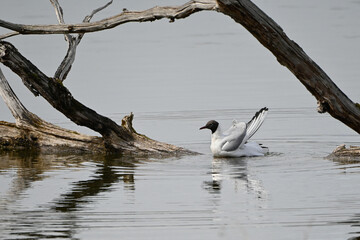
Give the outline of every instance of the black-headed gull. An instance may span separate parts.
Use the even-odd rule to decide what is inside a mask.
[[[255,142],[247,142],[255,133],[263,123],[269,109],[265,107],[258,111],[252,119],[247,123],[234,120],[232,125],[226,132],[222,132],[220,125],[217,121],[211,120],[204,126],[199,129],[210,129],[212,132],[210,149],[215,157],[232,157],[255,156],[262,156],[268,152],[268,148],[264,147],[259,144]]]

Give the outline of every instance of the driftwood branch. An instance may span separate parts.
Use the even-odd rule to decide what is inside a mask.
[[[27,121],[25,125],[17,126],[8,123],[0,122],[0,148],[3,147],[11,149],[19,147],[56,150],[73,152],[77,150],[88,152],[118,152],[135,155],[145,155],[158,156],[190,154],[195,153],[185,149],[168,144],[159,142],[137,133],[132,126],[133,115],[127,116],[122,120],[122,125],[118,125],[110,119],[100,115],[82,104],[75,99],[67,88],[63,85],[63,81],[68,73],[75,58],[76,47],[80,42],[85,32],[79,32],[77,37],[71,36],[70,33],[65,33],[65,38],[69,43],[69,49],[67,55],[63,61],[63,65],[56,75],[59,78],[49,78],[35,66],[18,52],[16,48],[9,43],[0,41],[0,62],[7,66],[22,79],[25,86],[36,96],[40,95],[46,99],[54,108],[61,112],[76,124],[87,127],[101,134],[102,138],[86,136],[78,133],[60,128],[44,121],[39,118],[36,122]],[[64,25],[64,20],[62,10],[57,0],[51,0],[58,18],[60,25]],[[95,14],[110,5],[112,0],[105,5],[95,10],[89,15],[84,18],[84,22],[89,22]],[[8,93],[5,85],[1,87],[3,93]],[[58,150],[55,146],[59,146]]]
[[[3,39],[9,38],[15,36],[20,35],[20,33],[15,31],[13,32],[11,32],[6,34],[0,35],[0,40]]]
[[[110,1],[103,6],[100,7],[92,11],[92,13],[88,15],[83,19],[83,23],[89,23],[95,14],[96,14],[109,6],[113,3],[113,0]],[[77,37],[76,42],[77,46],[79,44],[84,35],[84,33],[79,33]]]
[[[347,148],[345,144],[341,144],[343,145],[338,146],[331,154],[327,156],[327,158],[335,161],[338,162],[346,164],[353,163],[357,163],[357,165],[360,161],[360,147],[358,146],[350,146]]]
[[[98,132],[104,136],[109,136],[114,132],[118,132],[126,140],[132,139],[130,135],[122,128],[118,128],[117,124],[83,105],[75,99],[66,87],[58,80],[53,78],[49,78],[28,60],[18,52],[18,50],[11,44],[7,42],[0,42],[0,61],[18,75],[27,85],[29,89],[30,85],[32,91],[34,89],[43,97],[56,109],[68,117],[74,122],[79,125],[86,126]]]
[[[75,38],[69,34],[68,38],[67,36],[66,38],[68,43],[68,49],[66,54],[64,58],[57,69],[54,75],[54,78],[60,80],[62,83],[66,78],[71,69],[73,62],[74,64],[76,54],[76,50],[78,45],[76,42],[76,38]]]
[[[13,91],[0,68],[0,94],[6,104],[10,110],[16,121],[16,124],[8,123],[0,121],[0,150],[19,150],[24,149],[41,150],[44,152],[70,152],[91,152],[95,153],[106,152],[102,138],[83,135],[54,125],[43,120],[36,115],[27,110],[17,97]]]
[[[91,22],[90,21],[94,15],[103,10],[109,6],[113,3],[113,0],[110,1],[103,6],[100,7],[94,10],[93,10],[91,14],[86,16],[83,21],[85,23]]]
[[[54,78],[61,80],[59,81],[64,81],[66,77],[70,71],[73,63],[75,59],[77,45],[76,42],[76,38],[74,37],[70,34],[64,34],[65,39],[68,43],[68,49],[66,54],[63,60],[55,73]],[[54,7],[55,11],[59,24],[65,24],[65,23],[63,15],[63,10],[57,0],[50,0],[51,3]]]
[[[6,104],[10,110],[12,114],[15,119],[17,125],[32,124],[38,120],[37,116],[28,111],[21,102],[13,91],[3,73],[0,67],[0,94]]]
[[[156,7],[143,11],[125,11],[115,16],[91,23],[70,24],[50,25],[31,25],[11,23],[11,22],[0,20],[0,27],[15,31],[21,34],[58,34],[81,33],[94,32],[109,29],[130,22],[146,22],[166,18],[172,20],[185,18],[196,12],[204,10],[216,10],[217,4],[215,0],[193,0],[181,6],[173,7]]]
[[[76,38],[70,34],[64,34],[65,38],[65,39],[68,43],[68,49],[66,55],[55,73],[54,78],[58,79],[63,82],[66,78],[71,69],[72,65],[75,60],[76,51],[77,47],[80,43],[84,35],[84,33],[79,33]],[[63,15],[63,11],[58,1],[56,0],[50,0],[51,4],[54,6],[56,15],[58,20],[59,24],[65,24],[64,18]],[[90,22],[90,21],[94,15],[107,7],[112,4],[112,0],[111,1],[104,5],[92,11],[92,13],[84,18],[83,22],[86,23]]]
[[[313,95],[317,100],[319,104],[319,112],[328,112],[330,115],[339,120],[360,134],[360,110],[336,85],[329,77],[303,50],[300,46],[293,41],[289,39],[280,26],[253,3],[248,0],[217,0],[219,7],[219,11],[229,16],[242,25],[265,47],[272,52],[280,64],[288,68]]]
[[[132,116],[124,120],[123,126],[118,125],[112,120],[97,113],[93,110],[87,107],[75,99],[67,88],[58,79],[50,78],[43,73],[27,59],[19,53],[17,49],[11,44],[0,40],[0,62],[8,67],[21,78],[24,83],[33,91],[35,90],[51,104],[56,109],[62,113],[76,124],[87,127],[101,134],[103,138],[103,143],[107,151],[141,155],[148,154],[152,155],[181,154],[189,154],[193,152],[172,145],[155,141],[133,131],[131,122]]]

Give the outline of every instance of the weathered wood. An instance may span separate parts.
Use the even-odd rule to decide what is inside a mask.
[[[41,120],[39,117],[27,110],[23,104],[21,102],[13,91],[3,73],[0,67],[0,95],[3,99],[5,103],[8,107],[12,114],[15,119],[16,123],[17,126],[24,125],[34,125],[38,124]]]
[[[44,121],[40,121],[38,125],[19,125],[0,121],[0,150],[4,151],[25,150],[38,151],[44,153],[93,153],[91,154],[100,153],[104,153],[107,151],[102,138],[84,135],[76,132],[60,128]]]
[[[185,149],[168,144],[155,141],[137,133],[127,126],[132,126],[131,120],[124,120],[124,126],[120,126],[110,119],[99,114],[77,101],[61,81],[48,77],[28,60],[20,54],[16,48],[11,43],[0,41],[0,62],[7,66],[20,77],[25,84],[31,91],[44,97],[52,106],[78,125],[85,126],[101,134],[103,139],[106,150],[112,152],[119,152],[128,154],[143,155],[162,155],[191,154],[192,152]],[[45,124],[42,122],[33,127],[39,127]],[[55,126],[51,125],[50,129]]]
[[[348,148],[347,149],[345,144],[342,145],[338,146],[333,152],[334,155],[337,156],[343,156],[356,157],[360,157],[360,147],[358,146],[351,146]]]
[[[0,150],[7,150],[21,149],[34,150],[39,150],[43,152],[61,152],[91,152],[93,153],[106,152],[102,139],[98,137],[92,137],[84,135],[68,130],[60,128],[41,119],[36,115],[27,110],[17,97],[8,83],[0,68],[0,94],[9,108],[16,121],[16,124],[0,122]]]
[[[0,121],[0,150],[16,150],[20,149],[37,150],[44,152],[81,152],[102,153],[106,152],[102,138],[88,136],[72,131],[64,129],[49,123],[41,119],[36,115],[27,110],[17,97],[8,83],[0,68],[0,94],[9,108],[17,123],[15,124]]]
[[[68,43],[68,49],[66,54],[63,60],[56,71],[54,75],[54,78],[61,80],[59,81],[64,81],[66,77],[70,71],[73,63],[75,61],[76,49],[78,44],[75,42],[77,42],[75,37],[74,37],[70,34],[64,34],[65,39]],[[56,0],[50,0],[51,3],[54,7],[55,11],[59,24],[65,24],[65,23],[63,15],[63,11],[58,1]]]
[[[340,163],[345,164],[354,163],[358,164],[360,161],[360,147],[358,146],[351,146],[347,148],[345,144],[341,144],[343,145],[338,146],[327,158]]]
[[[314,96],[320,105],[319,109],[323,112],[328,112],[330,115],[339,120],[360,134],[360,110],[336,85],[329,77],[303,50],[300,46],[293,41],[289,39],[279,25],[254,4],[248,0],[217,0],[219,7],[217,10],[229,16],[242,25],[265,47],[270,50],[280,63],[289,69]]]
[[[117,15],[98,21],[91,23],[72,24],[52,25],[35,25],[17,24],[2,20],[0,20],[0,26],[12,30],[21,34],[60,34],[79,33],[94,32],[112,28],[130,22],[144,22],[167,18],[173,21],[176,19],[180,19],[185,18],[196,12],[204,10],[216,10],[216,0],[192,0],[181,6],[173,7],[156,7],[143,11],[125,11]],[[0,39],[2,39],[1,35]]]
[[[72,65],[75,60],[76,51],[77,47],[80,43],[84,35],[84,33],[79,33],[76,38],[70,34],[64,34],[65,38],[65,39],[68,43],[68,49],[66,54],[63,60],[55,73],[54,78],[64,81],[66,78],[71,69]],[[55,9],[55,11],[59,24],[65,24],[64,18],[63,15],[63,11],[58,1],[56,0],[50,0]],[[86,23],[90,22],[94,15],[107,7],[112,4],[112,0],[106,4],[105,5],[94,10],[88,15],[84,18],[83,22]]]
[[[8,83],[0,67],[0,95],[3,99],[6,105],[7,105],[15,119],[18,124],[22,118],[26,118],[26,113],[27,111],[23,105],[17,97]]]
[[[14,32],[10,32],[2,35],[0,35],[0,38],[1,40],[15,36],[20,35],[20,33],[15,31]]]
[[[43,97],[56,109],[61,112],[71,120],[79,125],[85,126],[98,132],[103,136],[109,136],[117,132],[124,140],[131,140],[132,136],[121,127],[111,120],[98,114],[94,111],[88,108],[76,100],[65,86],[59,80],[48,77],[29,61],[19,53],[17,49],[11,44],[7,42],[0,42],[0,62],[7,66],[21,78],[24,83],[31,91],[41,95]]]
[[[103,137],[89,136],[73,131],[64,129],[42,120],[36,125],[23,124],[21,125],[0,121],[0,151],[29,150],[48,154],[51,153],[68,153],[72,154],[77,153],[98,154],[113,153],[119,152],[127,156],[144,156],[159,157],[188,155],[197,153],[176,146],[156,141],[149,138],[134,131],[132,132],[135,139],[132,143],[132,147],[123,147],[123,143],[120,142],[114,143],[110,150]],[[133,114],[123,118],[124,128],[132,125]],[[110,140],[118,141],[118,136]]]

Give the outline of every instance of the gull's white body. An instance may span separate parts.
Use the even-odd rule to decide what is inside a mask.
[[[255,142],[247,142],[252,137],[262,124],[264,120],[268,110],[267,108],[261,108],[255,115],[248,123],[242,122],[233,121],[233,125],[227,130],[223,132],[221,126],[216,121],[212,120],[208,124],[212,122],[216,122],[215,125],[217,124],[217,128],[212,130],[211,143],[210,149],[215,157],[233,157],[256,156],[262,156],[268,153],[268,148],[263,147],[259,144]],[[211,125],[206,125],[212,128],[214,127]],[[206,126],[202,128],[200,129],[206,128]]]
[[[225,135],[221,131],[221,127],[219,126],[215,133],[212,134],[211,139],[211,143],[210,147],[211,151],[215,157],[237,157],[258,156],[264,156],[267,152],[268,154],[268,148],[264,148],[257,143],[252,141],[243,144],[234,150],[233,151],[229,151],[223,150],[222,146],[224,146],[224,144],[231,135]]]

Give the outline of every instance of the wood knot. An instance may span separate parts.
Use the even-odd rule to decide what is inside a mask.
[[[355,105],[359,110],[360,108],[360,104],[359,103],[355,103]]]
[[[70,25],[67,27],[69,32],[72,32],[74,28],[74,26],[72,25]]]
[[[335,147],[337,148],[333,150],[333,153],[337,153],[342,151],[346,149],[346,145],[345,144],[341,144],[343,145],[339,145],[338,147]]]
[[[7,50],[5,45],[1,45],[0,48],[0,58],[1,58],[7,55],[7,51],[5,50]]]
[[[328,112],[329,108],[329,104],[325,101],[324,100],[322,101],[318,101],[317,104],[317,109],[318,113],[322,113],[320,114]]]

